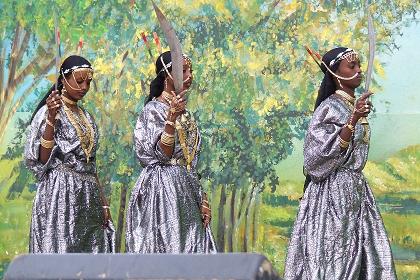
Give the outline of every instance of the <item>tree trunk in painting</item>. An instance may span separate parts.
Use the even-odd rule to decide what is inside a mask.
[[[235,204],[236,192],[236,188],[237,187],[233,186],[232,191],[230,202],[230,229],[228,233],[228,252],[233,252],[233,238],[235,231]]]
[[[254,252],[255,250],[257,241],[258,227],[257,222],[257,218],[259,206],[259,201],[260,193],[256,191],[254,206],[252,222],[253,233],[252,238],[252,248]]]
[[[256,184],[255,185],[253,182],[252,187],[246,207],[245,211],[244,216],[245,223],[244,228],[243,248],[243,252],[248,252],[248,243],[250,232],[249,219],[250,221],[249,213],[252,202],[254,196],[254,192]]]
[[[3,41],[0,45],[0,126],[0,143],[5,135],[6,130],[9,123],[16,112],[22,105],[26,99],[35,89],[38,84],[51,69],[54,65],[55,60],[42,46],[37,46],[34,54],[32,60],[23,67],[20,67],[24,54],[27,53],[30,46],[31,33],[25,30],[20,23],[17,23],[14,33],[11,49],[8,58],[6,58],[6,51],[7,47],[3,46]],[[23,83],[30,73],[35,77],[25,90],[17,96],[16,88]]]
[[[225,250],[225,234],[224,236],[225,228],[225,223],[224,208],[226,201],[226,193],[225,186],[223,183],[221,190],[220,199],[218,209],[218,219],[217,240],[217,247],[220,252],[224,252]]]
[[[124,216],[126,204],[127,190],[127,184],[123,184],[121,188],[120,197],[120,205],[118,215],[118,223],[116,235],[116,251],[118,254],[121,250],[121,245],[122,235],[124,227]]]

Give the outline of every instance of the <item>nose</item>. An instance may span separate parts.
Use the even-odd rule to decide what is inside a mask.
[[[89,85],[87,80],[85,80],[81,85],[81,89],[84,90],[85,90],[89,88]]]

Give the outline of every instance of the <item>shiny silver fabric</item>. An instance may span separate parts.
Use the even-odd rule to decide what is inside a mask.
[[[204,229],[200,211],[202,196],[202,189],[195,170],[198,157],[198,152],[193,162],[190,173],[183,164],[183,154],[177,139],[172,160],[166,156],[158,144],[161,135],[164,130],[165,121],[169,106],[154,99],[145,106],[139,117],[134,131],[135,151],[143,169],[132,191],[127,211],[126,224],[126,251],[133,253],[210,253],[216,251],[214,240],[209,226]]]
[[[95,153],[98,142],[98,131],[93,119],[85,110],[85,112],[95,131],[95,143],[92,153],[91,161],[87,164],[85,155],[80,145],[75,129],[67,118],[62,107],[59,112],[55,132],[55,145],[47,163],[43,164],[39,161],[40,139],[46,127],[47,106],[43,106],[37,113],[28,129],[27,140],[24,156],[27,167],[33,171],[38,181],[36,195],[34,199],[31,219],[29,253],[70,253],[83,252],[102,253],[114,251],[114,232],[112,224],[107,228],[103,229],[103,213],[99,190],[96,181]]]
[[[367,183],[362,171],[367,160],[369,144],[363,141],[364,132],[361,124],[357,124],[354,139],[347,150],[342,153],[339,143],[338,136],[342,128],[347,122],[351,114],[351,109],[338,95],[332,95],[319,106],[315,111],[306,135],[304,146],[304,166],[306,171],[312,179],[301,201],[298,213],[290,240],[287,255],[285,269],[285,279],[396,279],[392,255],[384,225],[371,190]]]

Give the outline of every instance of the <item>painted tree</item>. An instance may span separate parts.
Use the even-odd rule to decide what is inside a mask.
[[[366,58],[367,44],[364,8],[359,1],[233,1],[219,1],[201,0],[187,2],[160,1],[161,8],[173,23],[182,42],[184,51],[192,57],[195,82],[190,93],[189,108],[198,119],[203,136],[203,147],[200,164],[203,185],[211,194],[213,210],[213,225],[220,251],[249,251],[258,249],[257,239],[258,209],[261,192],[268,187],[274,190],[280,183],[275,166],[292,152],[292,137],[302,138],[313,107],[314,98],[321,76],[316,66],[305,53],[304,44],[323,52],[336,45],[352,46]],[[100,177],[111,194],[114,218],[118,226],[118,242],[121,249],[123,242],[123,224],[127,195],[140,171],[132,150],[132,133],[136,117],[143,106],[144,97],[148,94],[148,85],[154,77],[153,62],[158,54],[151,41],[153,59],[138,36],[144,30],[152,41],[151,32],[156,31],[164,41],[149,1],[115,1],[111,3],[95,1],[85,10],[89,15],[101,7],[94,25],[101,27],[92,31],[105,30],[98,41],[89,45],[87,55],[92,61],[96,70],[94,84],[83,105],[94,115],[101,132],[98,166]],[[371,8],[377,28],[379,54],[395,49],[394,41],[407,21],[415,19],[419,4],[396,1],[383,6],[386,1],[377,1]],[[380,74],[384,71],[378,60],[374,71]],[[47,4],[40,1],[39,10]]]
[[[100,19],[112,10],[112,3],[108,1],[60,1],[42,0],[40,1],[3,1],[0,5],[0,30],[2,30],[2,39],[0,43],[0,142],[2,142],[7,128],[14,115],[40,85],[45,84],[45,77],[54,67],[56,50],[54,42],[54,17],[57,17],[63,42],[63,54],[74,53],[78,42],[81,37],[94,49],[99,39],[106,30],[106,23]]]

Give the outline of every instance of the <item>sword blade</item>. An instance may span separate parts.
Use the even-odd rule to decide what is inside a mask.
[[[153,6],[159,22],[165,36],[171,52],[172,68],[172,75],[176,93],[178,94],[182,91],[183,87],[183,58],[181,45],[179,40],[172,26],[156,4],[152,1]]]
[[[369,11],[368,7],[367,6],[368,28],[369,48],[369,57],[366,75],[365,82],[365,92],[369,91],[370,84],[372,79],[373,67],[375,53],[376,39],[374,26],[372,17]]]

